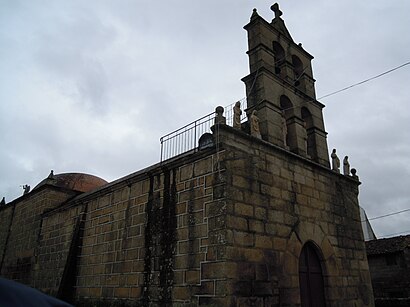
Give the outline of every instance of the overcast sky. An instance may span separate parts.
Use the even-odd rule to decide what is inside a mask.
[[[245,97],[245,88],[240,79],[248,74],[247,39],[243,26],[248,23],[253,7],[257,8],[260,15],[269,21],[273,18],[272,2],[251,0],[209,1],[176,0],[172,1],[104,1],[100,0],[62,1],[52,0],[36,1],[0,0],[0,193],[9,202],[22,194],[21,184],[29,184],[33,187],[48,175],[52,168],[56,173],[73,172],[90,173],[111,181],[158,162],[160,153],[159,137],[210,112],[218,105],[224,106]],[[410,208],[410,65],[383,77],[322,100],[330,150],[336,147],[341,160],[348,154],[351,166],[357,168],[361,180],[360,201],[370,218]],[[279,2],[288,29],[296,43],[302,42],[305,49],[314,56],[313,67],[317,98],[410,61],[410,0],[288,1]],[[410,233],[410,211],[371,222],[378,237],[404,232]]]

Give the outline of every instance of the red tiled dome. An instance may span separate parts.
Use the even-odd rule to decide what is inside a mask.
[[[34,189],[36,189],[46,184],[48,184],[64,188],[82,192],[87,192],[97,188],[104,185],[109,183],[103,179],[96,176],[91,175],[82,173],[63,173],[61,174],[56,174],[52,176],[52,178],[49,177],[40,182]]]

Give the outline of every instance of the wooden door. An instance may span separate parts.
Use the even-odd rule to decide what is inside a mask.
[[[300,256],[299,263],[299,281],[300,285],[301,305],[303,307],[322,307],[326,306],[325,302],[324,287],[323,277],[321,263],[315,247],[312,243],[307,243],[303,248]]]

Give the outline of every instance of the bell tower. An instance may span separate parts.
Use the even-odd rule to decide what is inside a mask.
[[[313,75],[311,63],[313,56],[303,49],[302,45],[295,43],[285,25],[279,6],[276,2],[271,8],[274,13],[274,18],[270,24],[260,16],[254,8],[250,21],[244,28],[248,34],[248,49],[247,53],[249,57],[250,74],[242,79],[246,86],[246,92],[248,99],[248,107],[246,111],[248,116],[256,109],[258,115],[262,139],[328,167],[329,165],[328,151],[322,111],[324,105],[316,100]]]

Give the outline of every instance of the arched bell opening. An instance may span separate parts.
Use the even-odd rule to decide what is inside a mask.
[[[292,55],[292,60],[294,75],[295,86],[297,86],[297,88],[300,84],[300,81],[299,80],[304,70],[303,64],[299,57],[295,56],[297,55]]]
[[[306,132],[306,137],[305,135],[306,142],[305,147],[306,145],[306,151],[307,155],[311,157],[312,159],[317,160],[317,152],[315,139],[314,130],[314,126],[312,114],[310,112],[306,107],[302,107],[301,110],[301,116],[304,123],[304,125]]]
[[[296,148],[296,135],[294,127],[291,122],[290,120],[294,115],[294,109],[293,105],[290,100],[287,96],[282,95],[280,98],[280,107],[282,115],[282,131],[283,139],[285,147],[289,147],[290,149],[295,148]]]
[[[283,76],[284,71],[281,68],[281,67],[286,61],[286,57],[285,52],[283,48],[278,42],[274,41],[273,43],[274,61],[275,73],[281,76]]]

